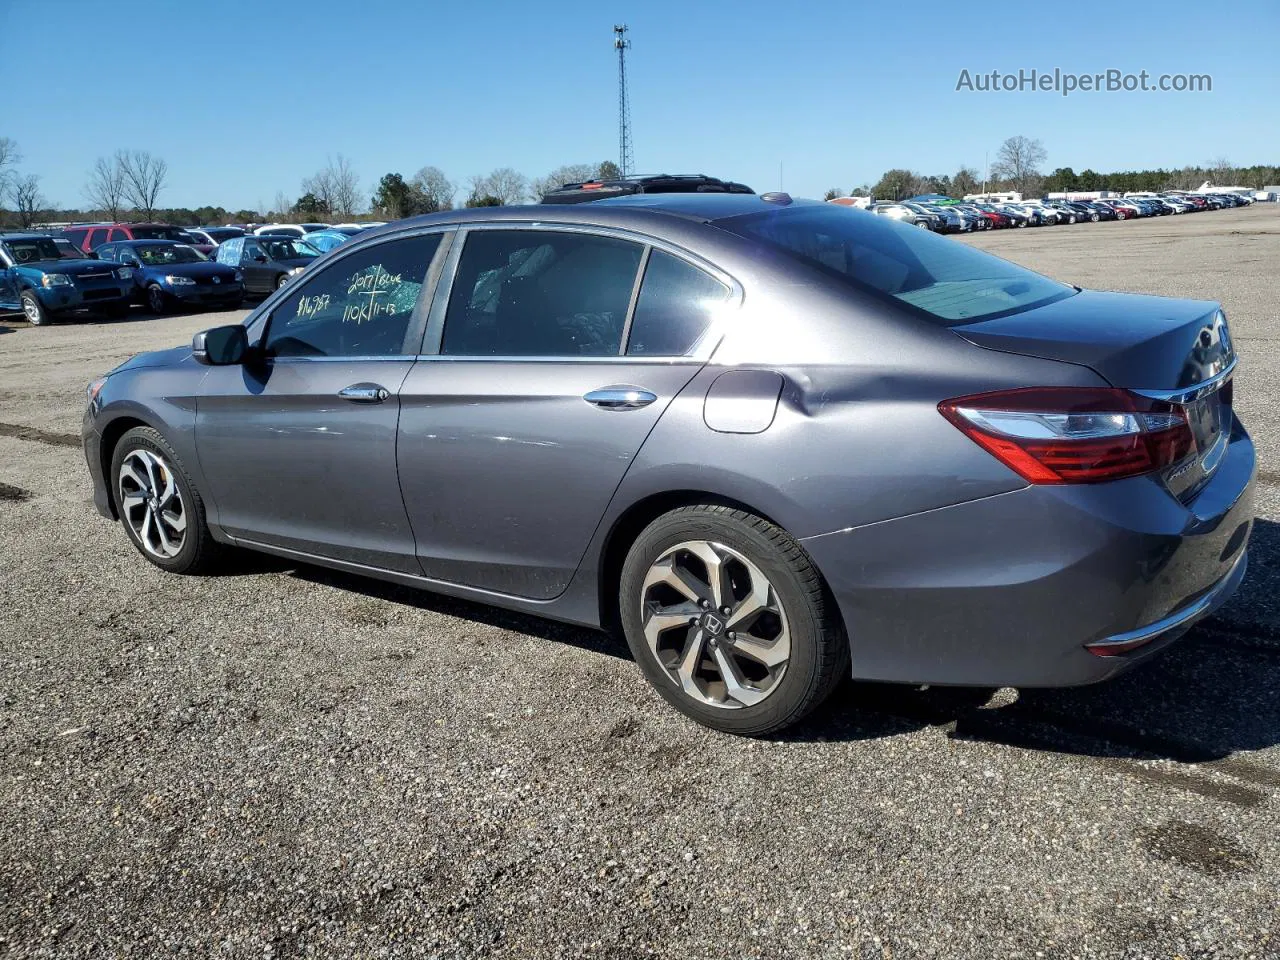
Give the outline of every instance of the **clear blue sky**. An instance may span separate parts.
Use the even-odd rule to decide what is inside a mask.
[[[1052,167],[1106,170],[1205,164],[1223,156],[1240,165],[1280,161],[1280,1],[1244,0],[1219,8],[1197,2],[961,3],[927,0],[901,4],[739,0],[624,0],[608,3],[406,0],[151,0],[0,0],[6,97],[0,115],[0,134],[19,141],[23,171],[40,174],[45,197],[70,207],[83,204],[82,187],[94,158],[123,147],[150,150],[170,163],[165,206],[268,207],[279,189],[296,198],[301,180],[338,152],[350,157],[368,189],[382,173],[438,165],[461,187],[470,175],[509,165],[534,178],[563,163],[617,159],[616,61],[610,40],[614,21],[631,26],[630,80],[636,165],[640,171],[704,172],[745,181],[760,190],[779,187],[801,196],[873,181],[889,166],[952,174],[962,163],[980,169],[1005,137],[1018,134],[1042,140]],[[1015,72],[1022,67],[1085,73],[1106,70],[1212,74],[1213,93],[957,93],[960,70]]]

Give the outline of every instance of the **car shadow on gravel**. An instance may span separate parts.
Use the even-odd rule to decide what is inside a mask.
[[[1280,598],[1280,523],[1257,519],[1250,541],[1250,570],[1238,593],[1218,615],[1197,625],[1186,636],[1148,662],[1111,681],[1085,687],[996,691],[990,688],[923,688],[900,685],[848,682],[820,711],[779,738],[785,740],[845,740],[927,726],[941,728],[948,736],[1032,749],[1110,758],[1164,759],[1187,763],[1219,762],[1238,752],[1260,750],[1280,744],[1280,624],[1276,620]],[[1274,771],[1275,785],[1280,785],[1280,771]]]
[[[469,601],[320,567],[308,566],[292,566],[291,574],[299,579],[325,585],[425,611],[446,615],[577,647],[586,651],[627,659],[632,659],[624,640],[601,631],[588,629]]]

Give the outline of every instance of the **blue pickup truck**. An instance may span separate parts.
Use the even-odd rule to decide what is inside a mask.
[[[43,325],[59,317],[83,313],[97,313],[116,318],[127,316],[134,286],[130,267],[66,252],[48,235],[29,233],[0,233],[0,312],[20,311],[32,325]]]

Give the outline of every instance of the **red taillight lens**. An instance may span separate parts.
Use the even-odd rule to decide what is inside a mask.
[[[1143,475],[1177,463],[1195,450],[1195,441],[1183,409],[1175,404],[1148,399],[1124,390],[1104,388],[1026,388],[960,397],[939,404],[939,411],[969,437],[1032,484],[1090,483]]]

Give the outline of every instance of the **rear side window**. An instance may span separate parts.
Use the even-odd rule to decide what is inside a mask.
[[[621,347],[623,332],[642,252],[640,244],[608,237],[568,232],[521,230],[476,230],[467,237],[454,280],[447,311],[441,353],[462,356],[527,356],[554,357],[618,355]]]
[[[730,296],[729,288],[702,270],[676,257],[656,249],[651,252],[637,302],[627,346],[627,355],[676,356],[687,354],[713,321],[716,311]]]
[[[299,286],[272,311],[265,346],[268,357],[376,357],[402,354],[408,328],[423,285],[426,272],[440,240],[440,234],[428,234],[379,243],[352,254],[297,282]]]
[[[826,204],[777,210],[720,220],[715,225],[747,238],[763,242],[802,262],[864,290],[906,304],[944,325],[961,324],[1020,312],[1075,294],[1075,289],[953,240],[883,217],[870,216],[852,209]]]
[[[108,238],[112,241],[121,241],[131,239],[131,238],[127,230],[120,228],[113,228],[110,232],[110,237]]]

